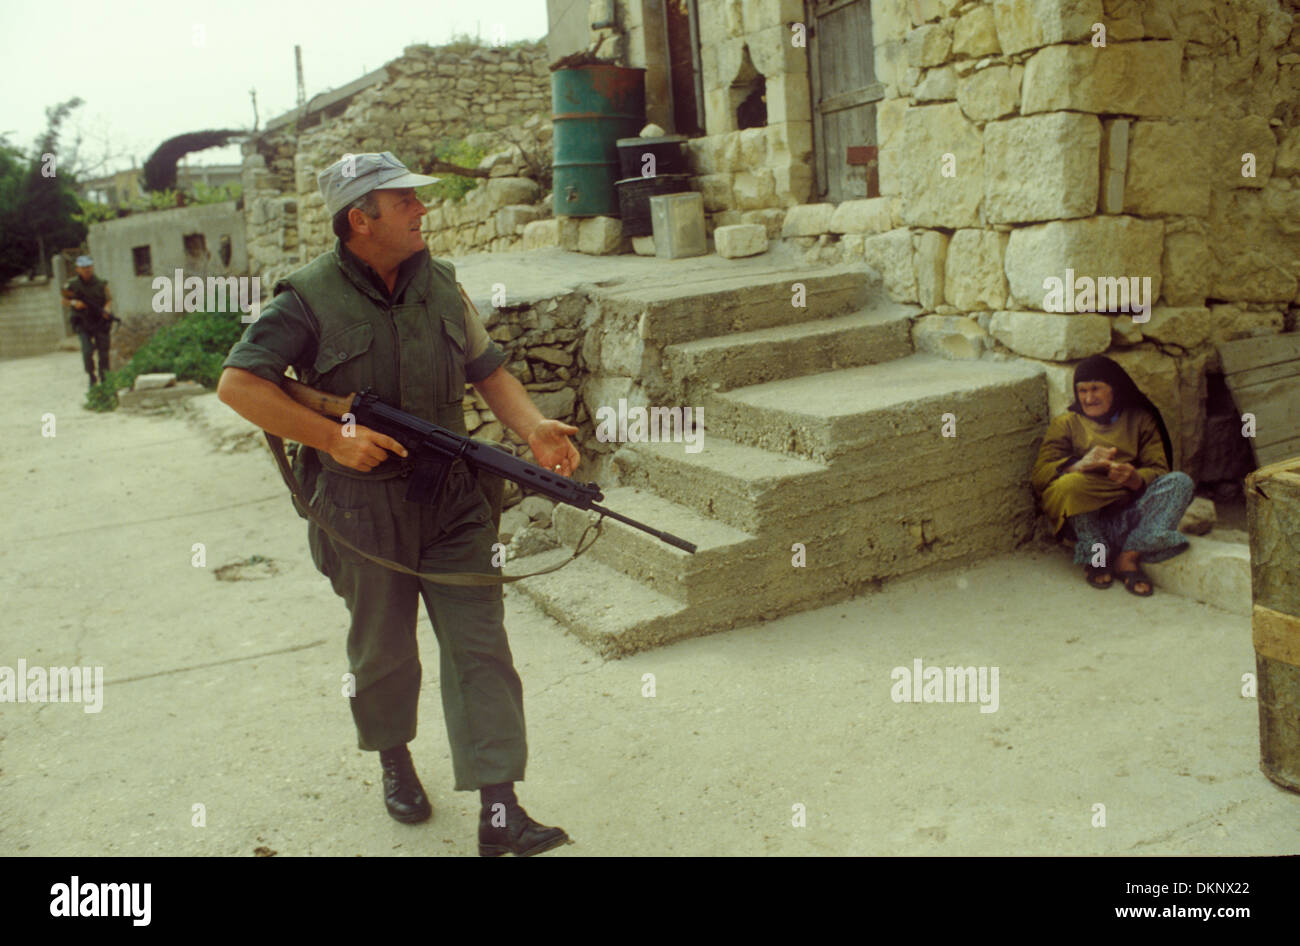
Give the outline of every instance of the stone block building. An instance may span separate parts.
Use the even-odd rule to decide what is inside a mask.
[[[1293,330],[1300,291],[1300,30],[1296,3],[1274,0],[590,0],[590,41],[646,72],[649,119],[689,137],[695,188],[702,193],[711,224],[763,223],[771,236],[795,240],[819,263],[863,261],[880,272],[893,299],[922,307],[913,329],[917,348],[955,358],[1022,357],[1046,364],[1053,412],[1067,404],[1074,360],[1109,351],[1161,407],[1170,426],[1179,467],[1213,480],[1216,471],[1201,469],[1208,388],[1216,383],[1220,341]]]
[[[87,240],[97,275],[109,281],[118,312],[126,319],[153,312],[154,279],[161,276],[172,279],[178,269],[188,276],[238,276],[248,273],[244,218],[235,200],[131,215],[90,225]]]

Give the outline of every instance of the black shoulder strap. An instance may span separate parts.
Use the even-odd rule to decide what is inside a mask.
[[[479,586],[510,583],[527,578],[554,572],[568,564],[589,549],[600,536],[604,517],[588,525],[580,537],[573,553],[569,558],[552,567],[520,575],[494,575],[472,572],[434,573],[418,572],[400,564],[357,548],[316,516],[303,494],[284,453],[282,438],[263,431],[272,455],[286,484],[311,521],[332,539],[351,551],[374,563],[391,570],[441,584],[465,586]],[[589,543],[583,544],[593,528],[597,531]]]

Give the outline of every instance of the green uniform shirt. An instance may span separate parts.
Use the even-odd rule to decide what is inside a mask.
[[[1113,447],[1117,450],[1112,462],[1133,464],[1146,487],[1159,476],[1170,473],[1158,424],[1146,409],[1124,410],[1114,423],[1105,424],[1071,411],[1054,418],[1049,424],[1031,475],[1032,485],[1041,495],[1044,510],[1052,520],[1054,531],[1059,531],[1067,517],[1097,510],[1113,502],[1132,498],[1136,493],[1101,472],[1082,472],[1060,473],[1061,469],[1080,459],[1094,446]]]
[[[70,294],[73,299],[79,300],[87,304],[89,311],[70,307],[72,315],[88,327],[98,328],[101,321],[106,327],[110,320],[102,318],[102,310],[107,301],[108,282],[94,274],[89,281],[83,281],[79,275],[75,275],[63,285],[64,292]]]
[[[262,308],[260,317],[248,326],[240,340],[234,346],[222,366],[241,368],[276,384],[281,383],[286,368],[292,364],[300,377],[317,359],[320,330],[315,316],[302,310],[291,293],[277,288],[276,296]],[[385,283],[372,268],[336,240],[333,254],[337,263],[356,277],[369,281],[382,296],[390,298],[393,305],[401,304],[412,281],[418,274],[432,280],[433,274],[427,249],[415,254],[401,264],[391,296]],[[486,329],[473,310],[465,307],[466,345],[465,377],[471,384],[483,380],[508,360],[506,353],[488,337]],[[452,264],[443,262],[454,273]]]

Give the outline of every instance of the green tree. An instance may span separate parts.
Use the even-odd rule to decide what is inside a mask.
[[[78,97],[46,109],[47,127],[36,143],[34,153],[25,155],[6,140],[0,138],[0,284],[24,272],[46,273],[48,260],[58,249],[81,246],[87,233],[85,223],[77,218],[83,213],[76,192],[75,157],[61,162],[59,139],[62,126],[70,113],[83,103]]]
[[[37,148],[28,169],[22,201],[20,225],[27,229],[36,246],[36,271],[46,272],[48,257],[60,248],[81,245],[87,233],[86,226],[75,218],[81,210],[76,191],[73,169],[68,162],[60,169],[59,137],[62,125],[72,111],[83,103],[78,97],[46,109],[47,128],[37,142]]]
[[[0,137],[0,286],[17,275],[27,272],[31,269],[34,261],[33,249],[21,224],[21,205],[27,169],[27,159],[19,150],[11,146],[5,138]]]

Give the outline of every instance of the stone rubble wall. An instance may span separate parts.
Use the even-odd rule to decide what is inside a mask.
[[[923,307],[913,335],[918,349],[952,357],[1024,357],[1046,364],[1053,414],[1068,405],[1075,360],[1108,351],[1160,407],[1172,434],[1178,467],[1197,476],[1204,446],[1206,373],[1221,371],[1215,343],[1293,329],[1300,296],[1300,22],[1277,0],[926,0],[872,0],[876,76],[887,88],[876,112],[881,197],[839,204],[798,205],[785,212],[780,234],[803,245],[811,261],[865,261],[880,271],[892,298]],[[1114,312],[1047,312],[1045,278],[1064,279],[1069,268],[1078,277],[1148,277],[1155,306],[1144,325]],[[761,153],[753,142],[749,162]]]
[[[475,251],[502,252],[524,250],[524,235],[527,224],[553,217],[551,196],[536,179],[550,163],[553,132],[551,120],[536,114],[521,123],[495,132],[476,133],[465,138],[469,144],[490,151],[478,166],[491,172],[491,178],[481,181],[459,201],[447,200],[431,203],[423,227],[427,243],[434,254],[456,256]]]
[[[580,291],[559,297],[539,300],[522,305],[480,311],[490,337],[508,354],[507,368],[523,385],[543,415],[580,427],[581,433],[573,439],[584,459],[584,475],[599,479],[605,461],[618,444],[602,444],[594,438],[594,426],[581,388],[597,367],[588,339],[600,333],[598,307]],[[523,441],[496,418],[481,395],[467,383],[465,403],[465,423],[471,437],[511,445],[517,455],[532,459]],[[519,500],[518,490],[507,484],[506,507]]]
[[[68,318],[62,306],[59,281],[44,276],[32,278],[16,277],[0,289],[0,324],[5,327],[0,336],[0,358],[4,358],[43,354],[58,350],[60,344],[69,333]]]
[[[432,156],[439,141],[495,131],[505,134],[517,125],[516,136],[546,137],[550,130],[540,119],[550,113],[550,82],[545,42],[510,48],[483,47],[460,52],[454,47],[409,46],[400,57],[384,65],[389,79],[356,93],[340,114],[301,131],[290,123],[244,144],[243,186],[250,267],[267,281],[304,263],[332,247],[334,238],[317,184],[317,174],[344,154],[389,150],[412,168]],[[490,247],[493,241],[522,239],[522,213],[500,215],[505,207],[535,203],[542,197],[536,182],[504,184],[492,179],[486,200],[479,196],[469,214],[461,208],[436,208],[465,229],[433,252],[449,252]],[[508,172],[511,159],[498,158],[499,165]]]

